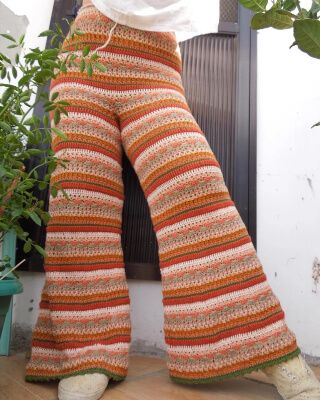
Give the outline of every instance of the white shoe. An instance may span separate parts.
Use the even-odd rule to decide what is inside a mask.
[[[107,387],[109,379],[106,375],[99,373],[91,373],[93,374],[88,374],[73,376],[63,379],[59,382],[58,389],[58,400],[96,400],[100,399],[104,392]]]
[[[300,353],[298,356],[279,364],[262,369],[262,370],[271,380],[284,400],[320,400],[320,383],[314,373],[305,361]]]

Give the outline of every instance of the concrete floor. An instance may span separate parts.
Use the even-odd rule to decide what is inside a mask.
[[[165,361],[161,359],[131,355],[129,373],[125,381],[118,383],[112,383],[106,390],[103,400],[277,400],[281,399],[276,390],[261,371],[249,374],[244,377],[211,384],[191,386],[173,383],[168,376]],[[0,357],[0,400],[57,400],[57,383],[46,384],[42,383],[33,384],[24,382],[24,370],[26,359],[24,354],[19,354],[9,357]],[[314,369],[320,379],[320,366]]]

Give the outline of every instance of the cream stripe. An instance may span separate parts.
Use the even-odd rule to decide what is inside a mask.
[[[47,234],[47,238],[60,240],[75,239],[111,239],[116,240],[120,238],[122,236],[118,233],[112,232],[48,232]]]
[[[123,200],[122,200],[117,197],[106,194],[105,193],[90,191],[82,189],[65,189],[66,193],[67,192],[71,199],[76,199],[81,198],[83,201],[83,199],[87,199],[92,202],[92,201],[96,200],[103,201],[107,201],[112,203],[116,203],[119,207],[123,205]],[[60,201],[58,200],[65,199],[64,195],[59,191],[57,197],[51,199],[51,201],[53,205],[55,201]]]
[[[194,355],[203,355],[212,353],[228,348],[232,348],[235,344],[238,345],[244,344],[248,341],[256,342],[258,337],[261,341],[261,337],[267,336],[269,333],[274,334],[275,331],[280,331],[285,328],[285,324],[283,320],[281,320],[267,326],[267,327],[251,331],[247,333],[239,334],[223,339],[222,339],[215,343],[206,344],[202,345],[188,346],[176,346],[168,345],[167,349],[170,351],[170,354],[179,355],[183,354]]]
[[[90,281],[90,279],[101,277],[111,277],[120,275],[124,274],[124,268],[113,268],[109,269],[90,271],[84,271],[86,272],[81,271],[57,272],[47,272],[46,275],[48,280],[62,280],[62,279],[66,281],[71,280],[78,279],[79,281],[86,280]]]
[[[180,263],[175,264],[164,268],[160,271],[163,277],[169,277],[183,271],[187,271],[193,266],[209,265],[214,262],[220,261],[223,262],[233,257],[237,254],[250,254],[253,249],[252,243],[247,243],[240,246],[207,256]]]
[[[41,316],[58,319],[57,320],[65,318],[66,319],[73,319],[77,320],[80,316],[81,318],[90,317],[94,318],[106,316],[110,316],[110,315],[114,316],[127,313],[131,310],[128,304],[118,306],[112,306],[101,308],[90,310],[65,311],[59,310],[53,311],[55,310],[40,309],[39,311]]]
[[[201,310],[213,310],[215,306],[219,305],[225,302],[232,301],[240,300],[242,298],[248,299],[254,294],[265,291],[271,289],[266,281],[247,288],[239,290],[229,293],[218,296],[207,300],[190,303],[186,304],[170,305],[165,305],[164,307],[165,313],[169,315],[171,314],[187,312],[192,312],[198,310],[200,314]]]
[[[211,166],[207,166],[203,167],[195,168],[191,171],[188,171],[184,173],[174,177],[163,184],[158,186],[152,193],[148,195],[148,202],[155,202],[158,196],[165,196],[165,192],[178,184],[176,183],[190,182],[190,178],[195,178],[198,176],[210,176],[213,181],[216,175],[221,176],[221,171],[219,167]]]
[[[171,107],[162,107],[162,108],[155,111],[152,111],[143,115],[143,116],[138,119],[134,120],[124,127],[122,131],[122,135],[126,136],[127,135],[132,131],[136,130],[139,126],[140,125],[149,126],[147,125],[146,125],[150,119],[153,120],[152,128],[156,127],[155,126],[154,119],[155,115],[160,123],[161,121],[161,116],[166,115],[174,113],[176,118],[178,113],[184,116],[185,116],[186,120],[192,120],[188,111],[183,108]]]
[[[157,239],[162,239],[163,236],[167,236],[169,234],[178,232],[182,228],[192,225],[193,223],[196,225],[203,221],[204,218],[211,222],[218,218],[223,216],[228,215],[236,214],[234,206],[228,206],[223,208],[209,212],[196,216],[188,218],[173,224],[168,225],[161,229],[156,232]]]
[[[121,342],[114,344],[106,345],[100,344],[92,345],[81,348],[73,349],[75,348],[61,350],[53,349],[48,349],[34,346],[32,350],[35,355],[41,355],[45,356],[46,355],[59,356],[68,355],[69,358],[76,357],[81,354],[84,354],[91,351],[106,351],[114,353],[118,353],[126,351],[129,347],[129,344]]]

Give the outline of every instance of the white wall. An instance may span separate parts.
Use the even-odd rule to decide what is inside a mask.
[[[312,269],[315,258],[320,258],[320,236],[318,232],[320,224],[320,209],[319,205],[320,185],[320,128],[310,129],[311,124],[320,120],[318,89],[320,81],[318,60],[314,60],[294,49],[288,50],[291,40],[291,32],[277,32],[267,30],[259,33],[258,44],[258,224],[258,254],[264,266],[270,282],[284,307],[289,325],[296,333],[303,352],[320,358],[320,309],[319,305],[320,287],[317,291],[312,278]],[[133,341],[139,346],[164,348],[162,328],[163,320],[160,282],[129,281],[133,329]],[[31,0],[27,2],[19,0],[1,0],[18,14],[26,14],[30,22],[27,34],[27,44],[44,46],[44,40],[36,37],[38,33],[48,27],[52,8],[53,0]],[[43,283],[43,274],[23,273],[24,293],[15,297],[14,322],[28,326],[35,323],[40,293]]]
[[[320,195],[320,128],[309,129],[316,122],[320,121],[320,76],[319,71],[320,61],[312,58],[295,48],[289,49],[293,40],[291,31],[275,31],[269,29],[258,33],[258,175],[257,180],[258,190],[257,241],[258,255],[263,263],[271,284],[283,304],[289,325],[296,333],[302,349],[307,354],[320,357],[320,286],[318,290],[312,277],[313,264],[316,258],[320,258],[320,209],[319,205]]]

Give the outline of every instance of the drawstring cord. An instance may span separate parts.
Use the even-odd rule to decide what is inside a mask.
[[[100,50],[104,48],[109,44],[113,34],[114,30],[116,27],[118,23],[116,22],[112,28],[111,29],[109,35],[108,33],[108,38],[105,43],[101,46],[97,48],[96,47],[96,51]]]

